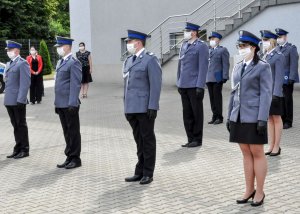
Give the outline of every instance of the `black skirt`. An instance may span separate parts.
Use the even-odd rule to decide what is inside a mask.
[[[90,66],[83,66],[82,69],[82,79],[81,83],[88,83],[93,82],[92,77],[90,73]]]
[[[230,121],[230,137],[229,141],[232,142],[246,144],[267,144],[268,142],[268,137],[267,130],[264,135],[259,135],[257,131],[257,123],[242,123],[241,124],[240,119],[239,117],[237,122]]]
[[[280,97],[277,99],[273,99],[271,103],[269,115],[283,115],[283,99],[284,98]]]

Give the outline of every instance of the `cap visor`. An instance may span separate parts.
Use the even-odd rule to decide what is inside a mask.
[[[59,47],[63,45],[60,44],[55,44],[54,47]]]

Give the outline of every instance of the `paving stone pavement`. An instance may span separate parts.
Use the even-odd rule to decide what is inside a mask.
[[[136,161],[136,149],[130,127],[123,115],[122,96],[122,84],[101,83],[96,80],[91,86],[88,99],[83,99],[80,111],[82,142],[82,155],[83,167],[73,170],[56,169],[56,164],[64,161],[64,140],[58,116],[54,114],[53,99],[53,90],[49,81],[45,90],[45,96],[41,105],[28,105],[27,113],[31,151],[30,157],[20,160],[6,159],[6,155],[11,153],[14,144],[12,128],[5,107],[0,105],[0,213],[88,213],[112,213],[116,214],[131,213],[172,213],[226,213],[230,214],[245,213],[296,214],[300,213],[300,135],[299,131],[300,123],[300,91],[295,91],[295,123],[292,129],[284,131],[282,138],[282,155],[278,157],[268,158],[269,170],[265,186],[266,200],[263,206],[253,209],[250,204],[242,205],[235,204],[235,200],[243,195],[244,183],[241,153],[237,145],[228,142],[228,134],[224,124],[215,126],[206,124],[211,117],[207,90],[205,96],[205,114],[204,139],[202,148],[181,148],[181,144],[185,143],[186,139],[182,119],[181,100],[174,86],[164,86],[161,97],[161,106],[156,123],[157,149],[157,161],[154,180],[150,185],[142,186],[137,183],[125,183],[124,178],[133,174]],[[229,90],[224,88],[224,109],[226,113]],[[0,95],[0,103],[3,103],[3,95]]]

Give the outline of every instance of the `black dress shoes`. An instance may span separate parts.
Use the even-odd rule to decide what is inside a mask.
[[[141,175],[135,175],[131,177],[126,177],[125,180],[125,182],[134,182],[139,181],[144,177]]]
[[[146,176],[142,177],[142,179],[140,180],[140,184],[143,185],[151,183],[153,181],[153,177]]]
[[[12,154],[7,156],[7,158],[14,158],[17,154],[18,156],[18,152],[13,152]]]
[[[192,142],[187,145],[188,149],[189,148],[202,146],[202,143],[195,141]]]
[[[254,191],[248,198],[244,199],[236,200],[236,203],[239,204],[244,204],[248,202],[251,197],[253,199],[255,195],[256,191],[254,189]]]
[[[288,129],[292,127],[292,125],[287,123],[284,123],[283,128],[284,129]]]
[[[214,124],[216,120],[213,118],[212,119],[212,120],[207,123],[209,124]]]
[[[68,165],[71,161],[72,160],[66,160],[65,162],[61,164],[57,164],[57,168],[65,168],[67,164]]]
[[[73,168],[81,167],[81,160],[73,160],[67,164],[64,168],[67,169],[75,169]]]
[[[215,120],[216,121],[212,124],[216,125],[224,123],[223,122],[223,120],[219,119]]]
[[[258,201],[253,201],[251,204],[251,206],[255,207],[260,206],[264,203],[265,195],[265,193],[262,199],[263,200],[256,202]]]
[[[19,159],[24,158],[29,156],[29,152],[25,152],[23,151],[19,153],[12,158],[17,159]]]
[[[277,156],[281,154],[281,148],[279,146],[279,149],[277,153],[274,153],[272,152],[268,155],[273,156]]]
[[[189,144],[192,142],[187,142],[187,143],[180,146],[184,147],[188,147],[188,143]]]

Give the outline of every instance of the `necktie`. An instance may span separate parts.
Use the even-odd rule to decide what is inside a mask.
[[[133,57],[133,62],[136,60],[137,56],[135,54]]]
[[[241,71],[241,77],[242,77],[245,70],[246,64],[247,63],[244,63]]]
[[[188,43],[187,46],[187,50],[191,45],[191,43]]]
[[[13,60],[10,60],[10,66],[13,62]]]
[[[64,61],[64,59],[61,59],[60,65],[62,65]]]

